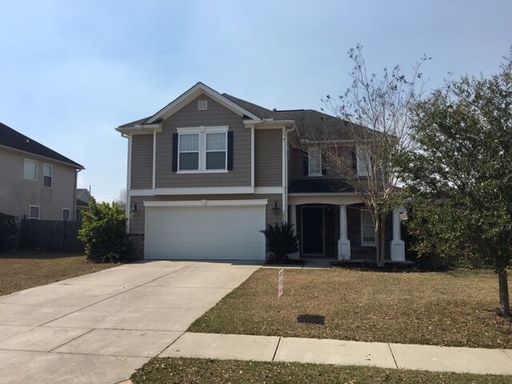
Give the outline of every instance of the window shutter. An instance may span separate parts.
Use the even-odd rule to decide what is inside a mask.
[[[172,172],[177,172],[178,156],[178,133],[173,133],[172,140]]]
[[[303,151],[303,174],[304,176],[308,176],[309,172],[309,160],[308,153],[307,151]]]
[[[324,152],[321,153],[322,163],[322,174],[324,177],[327,173],[327,166],[326,168],[327,157]]]
[[[233,131],[228,131],[227,135],[227,141],[228,145],[227,152],[228,150],[227,157],[227,169],[229,170],[233,170]]]
[[[352,151],[351,153],[352,159],[352,170],[355,175],[357,175],[357,156],[356,152]]]

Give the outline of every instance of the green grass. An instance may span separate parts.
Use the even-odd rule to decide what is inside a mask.
[[[99,271],[108,268],[119,265],[115,263],[97,263],[87,260],[86,255],[57,253],[34,251],[15,251],[1,254],[0,255],[0,295],[5,295],[16,291],[46,284],[85,274]]]
[[[497,315],[498,299],[498,285],[496,275],[491,271],[461,271],[438,273],[392,273],[357,271],[341,269],[321,270],[284,270],[284,296],[277,298],[277,269],[260,269],[239,287],[229,294],[207,313],[193,323],[189,330],[195,332],[267,335],[295,337],[327,338],[364,341],[497,348],[512,348],[512,323]],[[299,323],[298,317],[305,314],[325,316],[325,325]]]
[[[446,373],[364,367],[360,367],[290,363],[253,362],[174,358],[157,358],[152,360],[136,372],[131,378],[135,384],[209,383],[279,383],[284,384],[307,383],[313,384],[320,383],[374,384],[416,383],[457,384],[461,383],[486,384],[498,384],[512,383],[512,377],[508,376],[481,375]]]

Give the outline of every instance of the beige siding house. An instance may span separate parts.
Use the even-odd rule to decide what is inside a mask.
[[[328,124],[347,145],[344,155],[348,161],[354,161],[354,173],[358,159],[353,139],[347,136],[346,121],[312,110],[270,110],[227,94],[221,94],[202,83],[198,83],[152,116],[119,126],[117,130],[128,140],[127,210],[129,235],[144,244],[144,257],[148,259],[205,259],[266,260],[267,252],[264,235],[260,232],[270,223],[292,222],[300,242],[299,257],[318,257],[344,260],[368,258],[375,254],[375,234],[369,230],[373,224],[361,201],[351,188],[325,166],[321,151],[315,143],[315,131]],[[404,261],[404,245],[396,225],[388,240],[390,244],[388,258],[394,261]],[[397,212],[392,216],[395,224],[399,217]]]
[[[74,220],[75,212],[75,196],[77,176],[77,172],[83,169],[81,165],[48,148],[5,125],[0,122],[0,212],[20,218],[48,220]]]

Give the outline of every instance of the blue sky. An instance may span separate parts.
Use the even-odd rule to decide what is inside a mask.
[[[198,81],[202,81],[221,92],[226,92],[271,108],[322,108],[321,98],[327,94],[341,94],[350,83],[348,74],[352,66],[346,52],[358,42],[363,44],[368,65],[375,71],[398,64],[407,69],[424,53],[433,58],[424,68],[428,88],[440,85],[449,72],[456,74],[489,74],[497,71],[503,56],[510,52],[512,41],[512,0],[465,1],[461,0],[345,1],[278,1],[116,1],[112,0],[92,1],[14,1],[0,0],[0,121],[49,146],[85,166],[86,170],[79,174],[79,187],[92,186],[93,194],[100,200],[114,200],[126,184],[126,141],[113,129],[118,125],[154,113]]]

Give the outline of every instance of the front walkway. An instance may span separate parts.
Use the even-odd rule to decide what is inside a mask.
[[[103,383],[112,384],[128,379],[135,370],[160,353],[184,333],[191,323],[249,277],[259,266],[234,265],[225,263],[155,261],[155,262],[126,265],[14,293],[0,298],[0,383]]]
[[[380,367],[385,368],[456,372],[462,373],[512,375],[512,350],[473,348],[443,347],[436,346],[361,342],[326,339],[294,338],[270,336],[235,335],[195,333],[186,332],[159,355],[163,357],[178,357],[242,360],[290,362]]]

